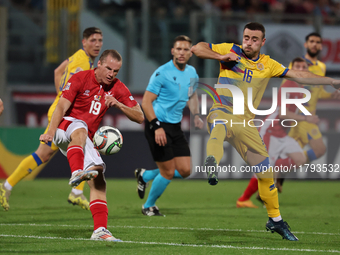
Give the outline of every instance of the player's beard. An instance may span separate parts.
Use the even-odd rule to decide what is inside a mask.
[[[254,52],[250,52],[252,53],[245,53],[246,57],[249,59],[253,59],[256,55],[258,53]]]
[[[317,56],[320,52],[320,50],[318,50],[315,52],[313,52],[309,49],[307,49],[307,53],[309,56],[313,58]]]
[[[248,59],[252,59],[257,55],[258,55],[259,52],[251,50],[249,53],[248,51],[248,53],[243,50],[243,52],[246,56]]]

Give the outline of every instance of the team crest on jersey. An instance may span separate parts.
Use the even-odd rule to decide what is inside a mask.
[[[312,129],[311,132],[311,134],[315,136],[316,135],[318,134],[318,130],[316,129]]]
[[[71,84],[69,81],[64,88],[63,91],[71,89],[70,88]]]
[[[263,69],[264,71],[264,67],[263,63],[258,63],[257,66],[258,70],[262,71]]]
[[[113,96],[111,91],[107,92],[105,92],[105,97],[108,96]]]
[[[209,121],[213,121],[214,119],[218,117],[218,113],[212,113],[209,118]]]
[[[101,95],[95,95],[94,98],[95,101],[100,101],[101,97]]]
[[[131,101],[135,99],[133,98],[135,97],[131,96],[129,98]]]
[[[82,94],[88,96],[89,96],[90,90],[84,90],[86,91]]]

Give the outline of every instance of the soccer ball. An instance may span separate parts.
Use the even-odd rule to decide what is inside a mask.
[[[116,128],[109,126],[101,126],[95,133],[93,138],[93,142],[95,147],[101,155],[110,155],[119,152],[123,144],[123,138],[119,130]]]

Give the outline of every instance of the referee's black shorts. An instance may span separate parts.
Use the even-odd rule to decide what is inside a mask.
[[[166,146],[159,146],[155,141],[155,135],[153,130],[149,128],[150,124],[146,118],[145,121],[145,127],[144,132],[150,148],[154,161],[158,162],[162,162],[170,160],[175,157],[190,156],[190,151],[188,143],[181,128],[181,123],[174,124],[166,123],[161,123],[161,126],[164,130],[166,134],[167,142]]]

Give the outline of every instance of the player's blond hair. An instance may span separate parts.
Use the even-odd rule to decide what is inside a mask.
[[[110,50],[105,50],[101,55],[99,59],[99,60],[101,63],[105,62],[106,58],[110,55],[113,59],[115,59],[119,62],[123,61],[122,60],[122,58],[119,52],[113,49],[108,49]]]

